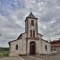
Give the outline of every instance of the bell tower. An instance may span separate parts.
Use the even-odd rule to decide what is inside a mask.
[[[25,32],[27,33],[27,37],[30,38],[36,38],[38,34],[38,18],[35,17],[31,11],[29,15],[29,16],[26,17],[25,22]]]

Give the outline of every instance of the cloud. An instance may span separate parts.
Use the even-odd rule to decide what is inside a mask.
[[[8,46],[8,42],[12,40],[17,38],[17,37],[26,30],[24,30],[25,28],[25,20],[26,16],[28,16],[30,12],[31,11],[32,11],[34,15],[38,18],[38,32],[42,34],[43,34],[43,38],[45,39],[49,39],[49,37],[53,40],[54,39],[58,39],[60,36],[60,0],[8,0],[10,1],[6,0],[7,1],[3,0],[0,0],[0,33],[2,33],[2,36],[0,36],[0,46],[4,45],[2,46]]]

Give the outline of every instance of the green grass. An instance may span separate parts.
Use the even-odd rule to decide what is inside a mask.
[[[7,48],[0,48],[0,56],[5,57],[7,57],[9,54],[9,49]]]
[[[9,52],[7,51],[1,51],[0,53],[4,58],[4,56],[8,56],[9,54]]]

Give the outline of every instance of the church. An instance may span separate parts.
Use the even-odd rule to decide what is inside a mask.
[[[31,11],[30,14],[26,17],[25,22],[25,32],[19,35],[19,37],[15,40],[10,41],[9,44],[9,48],[10,48],[9,52],[9,56],[15,56],[26,55],[30,55],[43,54],[50,54],[51,52],[51,46],[49,42],[43,39],[42,40],[43,35],[39,33],[38,32],[38,18],[35,17]]]

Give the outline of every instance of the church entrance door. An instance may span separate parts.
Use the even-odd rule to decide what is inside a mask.
[[[36,43],[33,41],[31,41],[30,44],[30,55],[35,55],[36,53]]]

